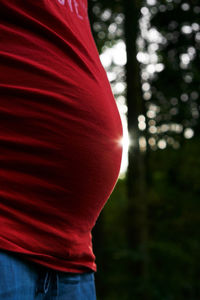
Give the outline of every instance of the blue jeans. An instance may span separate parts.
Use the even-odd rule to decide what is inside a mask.
[[[0,250],[0,300],[96,300],[96,292],[95,287],[94,272],[85,273],[81,274],[64,272],[58,271],[44,267],[22,259],[14,253]]]

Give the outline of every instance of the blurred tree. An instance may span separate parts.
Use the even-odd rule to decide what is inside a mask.
[[[140,134],[138,126],[138,118],[141,113],[145,115],[144,106],[141,89],[140,70],[138,61],[136,60],[137,50],[136,42],[139,32],[139,26],[140,10],[142,5],[142,1],[89,1],[89,14],[93,32],[98,47],[101,52],[105,42],[110,40],[110,46],[117,41],[119,37],[125,39],[127,55],[126,74],[126,96],[128,108],[128,129],[134,144],[130,147],[129,154],[129,163],[127,175],[127,195],[129,200],[127,204],[127,222],[126,222],[128,246],[130,251],[126,261],[131,275],[130,284],[131,286],[135,279],[135,289],[138,289],[138,296],[142,299],[149,299],[145,286],[148,275],[147,231],[146,209],[146,171],[147,163],[145,163],[145,152],[141,153],[139,144]],[[123,13],[125,20],[123,29],[118,36],[116,29],[114,36],[109,29],[111,25],[118,15]],[[95,229],[96,243],[100,242],[101,230],[99,221]]]
[[[139,25],[141,6],[142,8],[142,1],[124,1],[124,8],[125,20],[124,27],[127,56],[126,71],[126,78],[127,92],[126,96],[128,109],[128,129],[131,141],[131,144],[129,150],[129,160],[127,176],[127,190],[128,194],[127,217],[127,236],[129,243],[129,249],[133,251],[129,260],[129,264],[133,282],[137,283],[138,294],[136,295],[141,299],[149,299],[149,295],[147,287],[148,277],[148,253],[147,246],[148,242],[147,207],[147,193],[146,178],[147,166],[145,157],[147,152],[142,152],[140,147],[141,135],[138,126],[138,118],[143,115],[146,115],[142,94],[139,63],[136,58],[137,56],[137,39],[140,32]],[[142,284],[140,287],[138,283]]]

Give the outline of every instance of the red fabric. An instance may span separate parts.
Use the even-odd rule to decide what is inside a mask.
[[[115,101],[104,69],[101,64],[96,46],[93,39],[88,18],[86,0],[0,0],[0,230],[0,248],[20,253],[27,259],[60,271],[83,272],[89,269],[96,271],[95,257],[93,253],[91,231],[99,214],[109,197],[117,181],[120,169],[122,149],[119,141],[122,136],[122,125]]]

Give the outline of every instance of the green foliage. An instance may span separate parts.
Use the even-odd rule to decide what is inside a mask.
[[[128,248],[126,232],[126,208],[127,204],[126,191],[126,184],[124,180],[119,180],[117,185],[102,213],[104,242],[97,256],[98,258],[99,271],[97,274],[97,289],[100,300],[140,299],[140,293],[141,289],[148,289],[149,299],[158,300],[170,299],[179,300],[198,300],[200,296],[199,280],[200,258],[200,242],[199,238],[200,216],[200,203],[199,199],[200,189],[199,175],[200,165],[200,160],[198,155],[199,143],[198,139],[185,142],[181,149],[177,150],[171,149],[152,152],[150,158],[151,182],[148,192],[148,215],[149,239],[148,243],[149,253],[149,275],[146,287],[141,278],[133,278],[129,266],[131,260],[138,261],[142,259],[140,248],[133,250]],[[103,282],[103,287],[98,285],[99,281]],[[103,264],[106,268],[100,268]]]
[[[182,125],[184,129],[188,127],[194,128],[196,135],[199,135],[199,116],[200,74],[199,70],[200,58],[199,52],[200,46],[199,22],[200,14],[200,10],[199,1],[195,0],[189,1],[182,1],[178,0],[172,1],[161,1],[157,0],[155,5],[148,5],[151,15],[151,26],[157,30],[162,35],[162,42],[160,42],[158,50],[156,51],[160,62],[164,64],[164,70],[151,79],[152,101],[160,107],[160,113],[157,119],[157,125],[164,123],[170,123],[175,122]],[[180,133],[176,135],[176,140],[182,140]],[[146,49],[150,43],[146,42]]]
[[[122,1],[108,1],[103,0],[99,1],[93,0],[88,0],[89,11],[89,15],[91,23],[91,26],[93,34],[99,53],[103,52],[104,47],[111,47],[120,39],[124,36],[122,19],[123,21],[123,8]],[[111,29],[111,27],[112,26],[115,28]]]

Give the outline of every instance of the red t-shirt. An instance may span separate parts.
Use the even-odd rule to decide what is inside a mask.
[[[0,248],[16,252],[29,260],[60,271],[77,272],[84,272],[88,270],[96,270],[95,257],[93,253],[91,231],[99,214],[109,197],[117,181],[121,163],[122,147],[120,143],[122,136],[122,126],[118,110],[104,69],[100,61],[98,52],[93,39],[87,13],[87,0],[0,0],[0,7]]]

